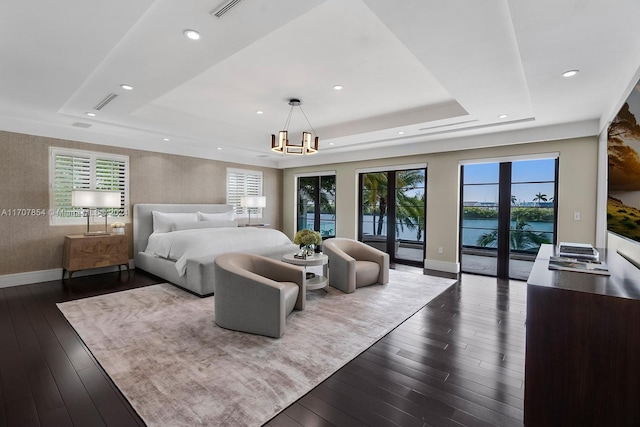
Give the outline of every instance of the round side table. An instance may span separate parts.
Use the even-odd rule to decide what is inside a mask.
[[[328,262],[328,256],[321,253],[313,253],[315,254],[304,259],[300,258],[295,258],[293,254],[286,254],[282,256],[282,261],[295,265],[306,267],[311,266],[316,266],[323,265],[323,275],[316,275],[315,277],[306,280],[306,289],[309,290],[324,289],[325,291],[328,284],[328,274],[327,270]]]

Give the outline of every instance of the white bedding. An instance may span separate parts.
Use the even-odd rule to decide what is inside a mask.
[[[151,233],[145,253],[175,261],[175,266],[180,276],[185,275],[187,259],[195,257],[208,256],[214,257],[221,253],[243,251],[250,249],[256,249],[291,244],[291,240],[283,233],[274,229],[250,227],[223,227],[219,228],[193,229],[161,233]]]

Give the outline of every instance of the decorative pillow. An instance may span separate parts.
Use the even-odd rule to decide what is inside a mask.
[[[199,221],[230,221],[234,220],[234,210],[232,209],[226,212],[214,213],[208,213],[198,212],[198,217]]]
[[[212,228],[231,227],[237,227],[238,225],[236,221],[228,220],[222,220],[218,221],[213,221],[183,222],[175,223],[171,224],[171,231],[176,231],[194,229]]]
[[[198,217],[197,213],[168,213],[156,211],[152,211],[153,219],[153,232],[163,233],[171,231],[171,224],[177,222],[198,222]]]

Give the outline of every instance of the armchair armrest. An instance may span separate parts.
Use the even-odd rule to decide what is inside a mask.
[[[299,266],[268,258],[254,259],[254,270],[257,274],[268,278],[277,282],[292,282],[297,284],[299,288],[299,292],[296,302],[295,308],[299,310],[303,310],[305,306],[306,296],[306,277],[304,268]]]

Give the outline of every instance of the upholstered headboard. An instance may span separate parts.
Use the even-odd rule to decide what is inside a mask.
[[[189,213],[193,212],[214,213],[228,212],[233,206],[225,204],[137,204],[133,206],[133,238],[134,260],[138,253],[146,249],[148,242],[148,238],[153,231],[153,217],[152,212],[155,211],[171,213]]]

